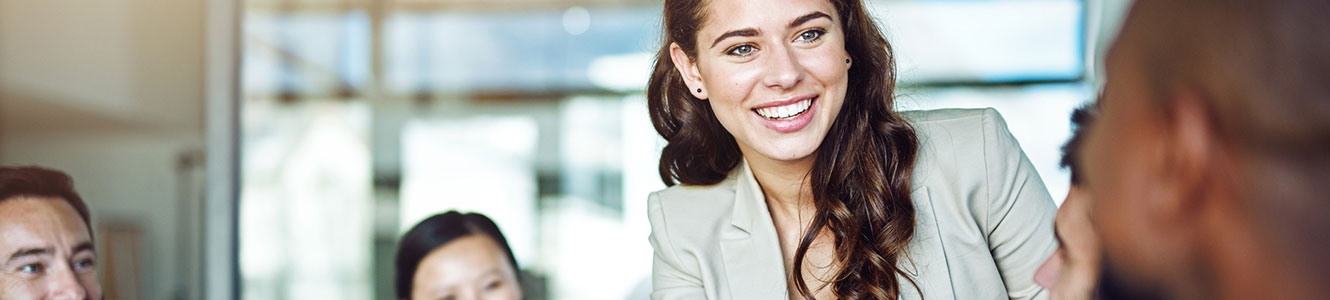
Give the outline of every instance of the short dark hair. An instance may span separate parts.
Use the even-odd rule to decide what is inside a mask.
[[[89,209],[75,190],[70,176],[63,172],[56,170],[33,166],[11,167],[0,167],[0,202],[23,197],[37,197],[60,198],[70,205],[79,215],[88,229],[89,235],[92,236],[93,232],[91,226]]]
[[[1060,163],[1061,167],[1066,168],[1071,172],[1071,185],[1080,185],[1083,181],[1082,171],[1078,162],[1082,145],[1086,135],[1086,129],[1092,121],[1094,116],[1094,103],[1083,105],[1077,108],[1072,112],[1071,117],[1072,137],[1062,146],[1062,155]]]
[[[494,240],[506,254],[513,268],[514,274],[518,274],[519,269],[514,255],[506,240],[495,223],[485,216],[477,213],[468,213],[464,214],[454,211],[450,211],[432,216],[422,221],[416,225],[405,234],[400,242],[396,260],[396,291],[399,299],[409,299],[413,286],[414,275],[418,268],[419,263],[432,251],[456,239],[476,234],[482,234]]]

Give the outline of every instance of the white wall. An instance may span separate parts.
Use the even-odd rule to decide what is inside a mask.
[[[0,165],[35,164],[65,170],[74,178],[76,187],[91,207],[94,226],[130,223],[144,229],[140,259],[141,280],[138,285],[141,299],[197,299],[199,216],[180,216],[198,207],[198,196],[182,196],[178,181],[199,179],[177,177],[178,158],[184,153],[203,149],[204,2],[200,0],[116,0],[92,1],[45,0],[0,0]],[[199,193],[200,186],[191,182],[183,192]]]
[[[1087,49],[1094,51],[1088,58],[1092,59],[1090,71],[1096,87],[1102,88],[1103,65],[1105,56],[1120,29],[1133,1],[1129,0],[1087,0],[1087,6],[1090,12],[1087,16],[1087,34],[1093,35],[1088,43],[1094,43],[1088,45]]]

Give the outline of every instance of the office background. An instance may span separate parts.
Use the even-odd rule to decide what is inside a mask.
[[[245,0],[142,0],[74,1],[0,0],[0,164],[37,164],[69,171],[91,208],[101,249],[117,249],[100,264],[109,295],[121,299],[392,299],[392,257],[398,235],[418,220],[450,208],[490,214],[510,239],[533,299],[643,299],[648,290],[651,255],[645,211],[645,194],[663,187],[654,168],[661,143],[646,117],[643,90],[659,35],[659,0]],[[1067,173],[1056,166],[1071,109],[1095,96],[1099,61],[1129,2],[1124,0],[868,0],[897,52],[901,77],[899,108],[996,107],[1004,117],[1057,200],[1067,191]]]

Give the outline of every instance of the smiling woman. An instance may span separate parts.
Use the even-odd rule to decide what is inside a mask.
[[[1051,198],[1000,117],[992,110],[950,110],[901,113],[894,110],[895,65],[890,46],[859,1],[714,1],[672,0],[664,2],[665,37],[647,91],[650,115],[658,133],[668,142],[662,153],[659,172],[664,182],[674,187],[652,194],[648,205],[655,251],[653,299],[733,298],[874,299],[919,298],[1003,299],[1043,297],[1043,291],[1030,280],[1036,266],[1053,250]]]

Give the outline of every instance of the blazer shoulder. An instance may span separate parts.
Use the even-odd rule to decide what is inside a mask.
[[[714,235],[722,224],[728,224],[731,217],[735,200],[734,180],[731,178],[720,183],[706,186],[688,185],[677,185],[652,193],[648,200],[649,218],[653,232],[668,232],[672,240],[690,240],[707,239]]]
[[[677,185],[652,193],[650,201],[656,202],[664,209],[667,214],[677,213],[677,210],[685,210],[690,214],[695,214],[697,210],[715,211],[717,207],[732,205],[735,195],[733,180],[725,180],[720,183],[705,186],[693,185]]]
[[[946,109],[923,111],[907,111],[902,113],[914,129],[920,142],[920,154],[944,157],[960,154],[982,154],[983,150],[1001,137],[1010,136],[1004,118],[994,109],[988,108],[980,109]]]
[[[960,159],[964,157],[981,157],[987,142],[992,139],[987,136],[992,133],[994,125],[993,120],[1001,120],[1000,115],[991,108],[983,109],[947,109],[923,111],[907,111],[901,113],[914,129],[919,142],[919,155],[915,170],[932,170],[940,167],[947,168],[966,167],[966,165],[953,165],[949,164],[935,165],[939,159],[946,160]],[[1005,130],[1005,125],[1001,127]]]
[[[706,199],[733,197],[734,193],[734,185],[732,179],[728,179],[719,183],[711,185],[691,185],[681,184],[669,187],[665,189],[654,192],[655,197],[662,201],[683,202],[699,201]]]
[[[947,128],[967,127],[971,126],[982,125],[983,119],[996,116],[1000,117],[1000,115],[994,108],[967,108],[963,109],[947,109],[927,110],[905,111],[901,112],[902,116],[914,126],[917,131],[928,131]]]
[[[912,184],[916,186],[929,186],[934,192],[947,191],[953,195],[986,195],[991,178],[994,152],[1020,151],[1011,136],[1001,115],[992,108],[978,109],[949,109],[901,112],[903,116],[912,124],[919,141],[919,147]],[[954,203],[966,207],[987,207],[980,199],[959,199],[966,204]],[[954,204],[944,201],[938,205],[949,205]]]

